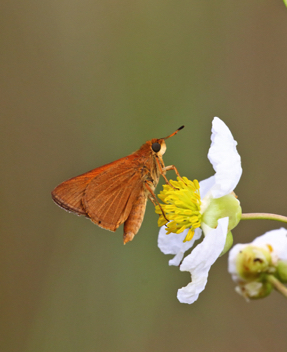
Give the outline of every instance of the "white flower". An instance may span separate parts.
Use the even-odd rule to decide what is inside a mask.
[[[287,243],[287,231],[284,227],[279,229],[269,231],[258,237],[250,243],[246,244],[236,244],[229,253],[228,264],[228,270],[232,277],[233,281],[237,283],[236,291],[247,299],[252,298],[260,298],[264,297],[270,293],[273,286],[266,281],[266,274],[276,274],[282,281],[286,280]]]
[[[193,282],[178,291],[178,299],[183,303],[192,303],[197,299],[199,294],[205,287],[207,280],[209,269],[223,251],[226,242],[227,234],[231,234],[230,230],[238,224],[241,216],[240,202],[232,194],[242,174],[241,159],[236,149],[237,144],[228,128],[219,118],[215,117],[212,124],[211,146],[209,150],[208,157],[216,173],[209,178],[200,182],[197,188],[197,182],[192,182],[184,178],[186,185],[179,180],[175,187],[179,187],[184,197],[193,198],[193,205],[198,197],[196,193],[200,193],[200,198],[197,204],[197,210],[191,215],[184,215],[191,209],[189,204],[185,203],[181,210],[175,210],[170,200],[172,197],[177,198],[174,204],[178,205],[182,200],[179,192],[177,193],[168,184],[159,197],[167,203],[163,208],[167,215],[173,222],[168,223],[168,232],[178,232],[166,234],[166,224],[160,230],[158,240],[158,246],[163,253],[176,255],[173,259],[169,261],[169,265],[179,265],[186,251],[192,247],[195,240],[199,238],[203,230],[205,238],[183,261],[180,267],[180,271],[190,271]],[[194,228],[185,229],[184,224],[195,223]],[[190,182],[193,187],[188,187]]]

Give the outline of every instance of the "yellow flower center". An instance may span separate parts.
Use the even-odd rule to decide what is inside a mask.
[[[191,181],[184,177],[181,179],[177,177],[177,181],[170,180],[171,186],[167,184],[163,185],[163,189],[158,196],[165,204],[160,204],[165,214],[165,218],[159,206],[156,206],[156,213],[160,215],[158,222],[158,226],[162,226],[166,224],[166,230],[167,234],[172,233],[182,233],[185,229],[190,228],[185,238],[184,242],[192,239],[196,228],[200,227],[201,223],[201,214],[200,209],[201,205],[200,192],[200,187],[197,180]],[[170,221],[166,222],[166,217]]]

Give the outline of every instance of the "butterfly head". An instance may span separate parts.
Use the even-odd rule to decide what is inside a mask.
[[[161,156],[165,153],[166,149],[166,144],[163,138],[159,139],[152,139],[151,142],[151,149],[152,153],[157,155]]]
[[[158,139],[152,139],[151,142],[151,148],[153,152],[154,153],[161,156],[165,153],[166,149],[166,145],[165,140],[173,136],[179,132],[177,131],[179,131],[185,127],[183,126],[182,126],[179,128],[174,132],[170,135],[166,137]]]

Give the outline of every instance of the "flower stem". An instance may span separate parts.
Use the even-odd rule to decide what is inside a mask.
[[[287,289],[277,278],[272,275],[267,275],[267,280],[272,284],[274,288],[284,296],[287,298]]]
[[[287,217],[285,216],[275,214],[267,213],[246,213],[241,215],[241,220],[249,220],[260,219],[273,220],[287,223]]]

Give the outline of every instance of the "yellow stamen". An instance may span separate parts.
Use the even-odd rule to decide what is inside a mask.
[[[185,238],[184,242],[192,239],[196,228],[200,227],[201,223],[201,212],[200,214],[201,201],[200,197],[199,184],[197,180],[191,181],[184,177],[181,179],[177,177],[177,181],[171,179],[170,182],[173,187],[167,184],[163,186],[163,189],[158,196],[165,204],[160,204],[169,222],[168,223],[163,215],[159,206],[156,206],[156,213],[160,215],[158,222],[158,226],[162,226],[166,223],[166,230],[167,234],[172,233],[182,233],[185,229],[190,228]]]

